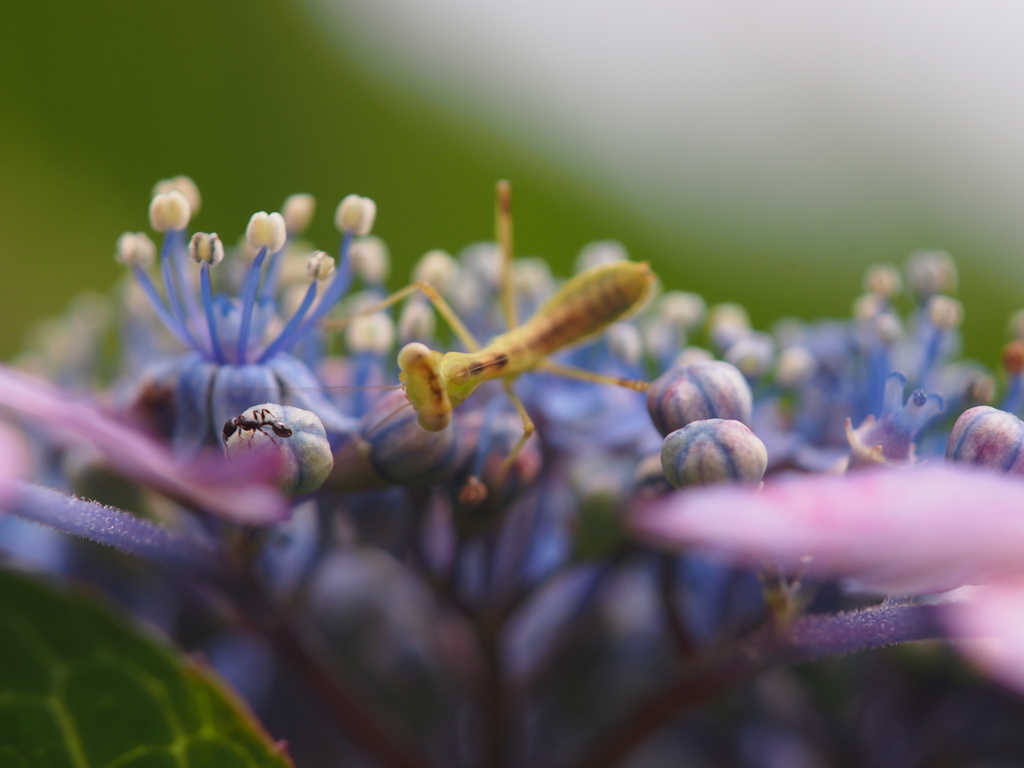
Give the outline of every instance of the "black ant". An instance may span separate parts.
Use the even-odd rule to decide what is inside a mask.
[[[274,435],[283,438],[291,437],[293,433],[291,428],[286,425],[283,420],[272,418],[273,414],[268,408],[261,408],[253,412],[253,418],[246,418],[244,414],[228,420],[223,424],[222,437],[225,443],[238,430],[260,431],[266,434],[264,427],[270,427]]]

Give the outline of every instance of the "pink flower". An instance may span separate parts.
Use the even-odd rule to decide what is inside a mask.
[[[845,475],[795,475],[768,482],[761,492],[738,487],[717,487],[674,494],[662,503],[634,512],[627,523],[637,537],[659,548],[712,551],[751,566],[775,565],[790,573],[802,572],[848,580],[861,588],[884,593],[924,594],[948,591],[966,585],[981,585],[949,603],[946,613],[952,635],[984,638],[965,643],[965,649],[976,661],[1006,681],[1024,689],[1024,480],[951,464],[917,468],[866,470]]]

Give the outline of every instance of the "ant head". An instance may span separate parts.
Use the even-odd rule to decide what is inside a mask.
[[[426,430],[436,432],[444,429],[450,423],[452,407],[448,394],[446,381],[440,369],[441,353],[431,350],[424,343],[412,342],[404,346],[399,352],[398,363],[400,370],[400,379],[404,385],[407,397],[417,412],[419,425]]]

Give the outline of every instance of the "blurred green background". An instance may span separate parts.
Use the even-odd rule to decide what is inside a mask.
[[[320,206],[309,235],[322,248],[334,250],[333,208],[350,191],[372,196],[380,207],[375,232],[388,242],[396,265],[391,284],[403,282],[411,261],[432,247],[449,249],[492,236],[494,180],[509,177],[514,183],[517,251],[543,255],[564,272],[581,246],[592,239],[618,238],[636,259],[650,260],[669,286],[702,292],[710,300],[743,301],[761,327],[782,314],[845,316],[867,263],[900,260],[919,246],[992,257],[960,263],[968,351],[990,363],[1004,338],[1005,315],[1016,307],[1015,286],[981,263],[1000,263],[1012,257],[1006,242],[986,239],[983,228],[959,227],[893,190],[891,212],[884,224],[850,209],[842,227],[821,225],[810,211],[803,226],[794,228],[751,209],[699,209],[699,184],[685,197],[646,211],[622,205],[617,196],[540,152],[513,125],[497,132],[466,103],[463,109],[442,109],[434,99],[363,70],[306,5],[278,0],[164,3],[117,0],[100,4],[74,3],[7,4],[0,38],[0,218],[6,238],[2,258],[4,293],[0,308],[0,355],[13,355],[31,323],[59,311],[82,288],[105,290],[119,274],[110,254],[121,231],[146,229],[149,192],[155,180],[182,173],[194,177],[203,195],[203,208],[193,225],[234,241],[254,210],[275,210],[290,192],[312,192]]]

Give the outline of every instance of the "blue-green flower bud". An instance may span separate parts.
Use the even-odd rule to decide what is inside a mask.
[[[240,415],[226,421],[223,427],[222,437],[226,454],[229,458],[243,451],[260,450],[271,450],[279,452],[282,462],[278,484],[285,493],[292,496],[309,493],[320,487],[333,468],[333,454],[322,422],[314,413],[296,407],[267,403],[249,408]]]
[[[663,436],[681,428],[694,421],[710,419],[730,419],[748,423],[751,417],[752,395],[750,387],[742,373],[731,364],[719,361],[709,361],[671,368],[653,382],[648,392],[647,400],[648,410],[655,425]]]
[[[669,482],[677,488],[723,482],[760,483],[767,467],[767,452],[764,444],[747,426],[736,420],[714,418],[693,422],[667,436],[663,442],[661,457],[663,471]]]
[[[978,406],[965,411],[956,421],[947,443],[946,458],[951,461],[991,468],[1003,473],[1024,474],[1024,422],[1011,413],[986,406]]]

